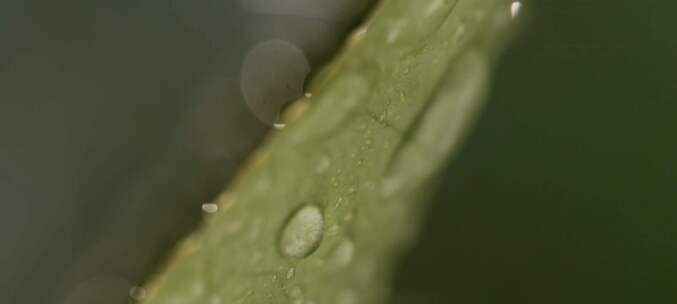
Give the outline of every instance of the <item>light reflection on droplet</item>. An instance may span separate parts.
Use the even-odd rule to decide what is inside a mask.
[[[318,206],[308,205],[295,212],[293,216],[288,221],[282,231],[279,245],[281,253],[286,256],[296,258],[303,258],[314,252],[319,246],[324,234],[324,220],[322,211]]]
[[[282,129],[286,127],[286,124],[282,123],[276,123],[272,125],[275,127],[273,128],[280,130],[278,129]]]

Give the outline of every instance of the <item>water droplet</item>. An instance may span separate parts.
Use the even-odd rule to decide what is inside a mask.
[[[338,209],[341,205],[343,201],[343,198],[341,197],[340,196],[337,200],[336,205],[335,203],[334,209]]]
[[[147,293],[146,289],[141,286],[132,286],[129,291],[129,295],[133,300],[137,301],[141,301],[146,297]]]
[[[295,269],[296,268],[293,267],[289,268],[289,269],[286,274],[286,279],[288,279],[288,280],[293,278],[295,274]]]
[[[338,234],[339,228],[339,226],[337,225],[333,225],[327,229],[327,234],[330,235],[334,235]]]
[[[345,290],[339,294],[337,300],[337,304],[354,304],[358,303],[358,298],[357,293],[351,290]]]
[[[520,12],[522,7],[522,3],[520,1],[516,1],[511,3],[510,10],[511,16],[513,19],[517,17],[518,16]]]
[[[292,286],[287,292],[290,297],[295,298],[299,298],[303,297],[303,293],[299,286]]]
[[[242,228],[243,227],[242,222],[238,221],[228,221],[224,226],[225,233],[230,235],[239,232]]]
[[[441,0],[433,0],[435,1],[431,1],[431,2],[425,10],[425,16],[429,16],[435,12],[435,11],[439,10],[441,6],[445,4],[445,2]]]
[[[330,167],[331,163],[331,162],[328,156],[324,155],[319,160],[315,168],[317,173],[324,173]]]
[[[387,112],[385,111],[381,113],[378,118],[379,123],[384,124],[385,124],[387,117]]]
[[[391,44],[397,41],[406,25],[404,21],[399,21],[392,24],[388,27],[388,31],[386,35],[386,40],[388,44]]]
[[[195,280],[191,288],[191,293],[196,296],[200,296],[204,294],[206,290],[204,282],[203,282],[199,280]]]
[[[253,253],[251,257],[251,263],[252,265],[256,265],[259,264],[263,257],[263,255],[261,252],[257,251]]]
[[[222,302],[221,298],[218,296],[212,296],[210,299],[209,304],[221,304]]]
[[[465,35],[466,29],[465,25],[461,24],[462,25],[459,25],[454,34],[454,41],[456,42],[460,42],[461,40]]]
[[[219,208],[218,204],[214,203],[206,203],[201,206],[203,212],[211,214],[217,212]]]
[[[273,125],[275,129],[282,129],[286,127],[286,124],[282,123],[274,123]]]
[[[303,87],[305,79],[310,70],[310,65],[303,51],[291,42],[280,40],[270,40],[259,43],[248,53],[242,65],[240,75],[241,89],[248,107],[257,118],[263,122],[270,125],[276,122],[280,109],[289,102],[294,100],[303,95]]]
[[[295,258],[302,258],[306,257],[315,251],[319,246],[322,240],[323,235],[324,219],[322,214],[322,210],[318,207],[313,205],[308,205],[297,211],[287,222],[283,229],[280,241],[280,249],[283,255]]]
[[[331,257],[331,260],[333,264],[339,267],[344,267],[348,265],[351,261],[354,253],[355,247],[353,242],[349,239],[343,239],[334,250]]]
[[[255,218],[253,222],[248,232],[247,230],[246,238],[251,242],[255,242],[257,241],[260,234],[261,228],[263,224],[263,219],[261,218]]]

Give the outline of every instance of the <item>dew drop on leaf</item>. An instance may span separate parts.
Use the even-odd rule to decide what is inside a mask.
[[[285,225],[282,232],[279,244],[281,253],[287,257],[298,258],[302,258],[306,257],[315,251],[319,246],[323,236],[324,220],[321,209],[317,206],[313,205],[308,205],[295,212],[289,219]]]

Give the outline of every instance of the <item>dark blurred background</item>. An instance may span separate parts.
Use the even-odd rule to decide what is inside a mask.
[[[266,1],[142,1],[0,1],[0,303],[36,304],[127,303],[129,287],[140,283],[176,240],[189,231],[201,217],[200,206],[218,194],[240,163],[271,127],[257,119],[242,97],[239,80],[240,66],[250,50],[264,40],[284,39],[304,51],[313,71],[340,45],[342,37],[365,13],[369,0],[290,1],[288,7],[260,5]],[[676,84],[677,18],[673,18],[677,4],[666,1],[529,1],[523,1],[524,28],[498,62],[493,89],[485,110],[462,152],[448,168],[417,244],[399,267],[393,303],[672,303],[677,301],[677,188],[674,172],[677,168]]]
[[[259,60],[274,65],[261,68],[279,80],[265,78],[259,91],[276,94],[285,92],[288,84],[301,94],[304,74],[284,72],[317,69],[339,47],[348,30],[361,20],[371,0],[289,0],[285,1],[251,0],[190,1],[80,0],[2,0],[0,10],[0,304],[117,304],[130,302],[129,289],[142,281],[179,239],[188,233],[202,217],[201,205],[210,202],[222,189],[246,156],[269,130],[271,121],[261,121],[242,94],[240,76],[244,60],[259,45],[283,46],[258,52],[277,58],[288,56],[301,66],[289,68],[283,60]],[[286,100],[263,100],[278,105]],[[258,83],[245,86],[254,91]],[[270,40],[286,42],[265,44]]]
[[[525,28],[501,58],[495,70],[494,86],[479,122],[463,149],[448,169],[416,247],[402,264],[394,303],[677,303],[677,31],[676,4],[668,1],[531,1],[524,4]]]

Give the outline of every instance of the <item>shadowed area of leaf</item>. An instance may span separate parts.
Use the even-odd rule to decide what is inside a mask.
[[[165,269],[150,282],[146,304],[309,303],[379,303],[387,300],[391,267],[417,230],[418,215],[436,173],[445,163],[460,141],[479,104],[486,85],[491,59],[507,36],[511,23],[510,2],[502,0],[428,0],[424,1],[384,0],[366,24],[355,32],[342,52],[312,83],[309,96],[296,102],[285,114],[287,127],[277,133],[254,155],[237,180],[218,200],[218,211],[208,215],[204,227],[180,245]]]

